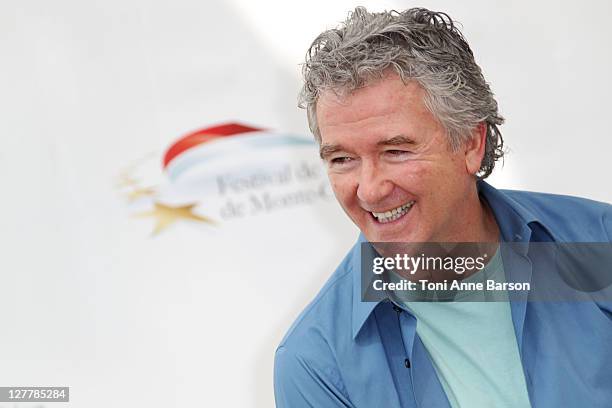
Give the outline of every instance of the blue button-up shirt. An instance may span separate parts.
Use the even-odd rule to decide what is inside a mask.
[[[275,394],[277,407],[346,407],[375,408],[425,407],[433,408],[450,406],[426,349],[416,333],[416,319],[409,312],[400,310],[389,301],[361,302],[361,270],[360,243],[365,240],[362,236],[320,292],[294,323],[277,349],[274,370]],[[612,407],[612,303],[605,300],[562,302],[532,302],[516,298],[511,301],[511,313],[531,404],[533,408],[552,407]],[[571,197],[526,192],[497,190],[484,182],[478,182],[479,192],[492,209],[500,229],[503,240],[509,242],[612,242],[612,205]],[[518,250],[510,268],[506,272],[509,281],[530,282],[535,271],[528,253]]]

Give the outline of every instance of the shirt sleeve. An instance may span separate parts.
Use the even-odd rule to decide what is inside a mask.
[[[316,368],[314,362],[310,362],[305,358],[297,354],[287,347],[281,346],[276,351],[274,367],[274,385],[276,408],[300,408],[304,407],[323,408],[354,408],[344,393],[340,378],[333,373],[338,371],[331,367],[327,369]]]

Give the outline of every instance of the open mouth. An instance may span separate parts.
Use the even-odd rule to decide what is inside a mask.
[[[378,213],[376,212],[371,212],[374,218],[380,223],[388,223],[396,220],[400,218],[409,212],[410,208],[414,205],[415,201],[411,201],[398,207],[387,211]]]

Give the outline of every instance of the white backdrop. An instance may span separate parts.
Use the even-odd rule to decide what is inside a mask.
[[[299,85],[299,65],[310,42],[321,30],[335,26],[356,3],[345,1],[282,2],[234,0],[222,3],[190,0],[160,1],[3,0],[0,4],[0,180],[1,189],[0,248],[0,385],[70,385],[72,407],[178,406],[272,407],[272,362],[274,349],[295,316],[314,295],[357,236],[355,230],[332,199],[262,215],[221,222],[217,227],[181,221],[153,236],[154,220],[137,217],[118,184],[118,174],[148,157],[144,178],[164,178],[159,163],[164,150],[181,135],[198,128],[226,122],[239,122],[299,135],[308,135],[304,112],[294,106]],[[462,23],[464,32],[496,94],[507,123],[501,128],[511,152],[490,181],[497,186],[578,195],[610,202],[610,133],[607,123],[612,81],[609,76],[612,5],[606,1],[546,1],[493,2],[487,1],[360,2],[375,9],[421,6],[445,11]]]

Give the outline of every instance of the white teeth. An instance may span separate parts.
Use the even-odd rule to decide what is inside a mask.
[[[401,206],[385,212],[380,213],[372,212],[372,214],[378,221],[382,223],[386,223],[398,219],[408,212],[408,211],[416,201],[411,201]]]

